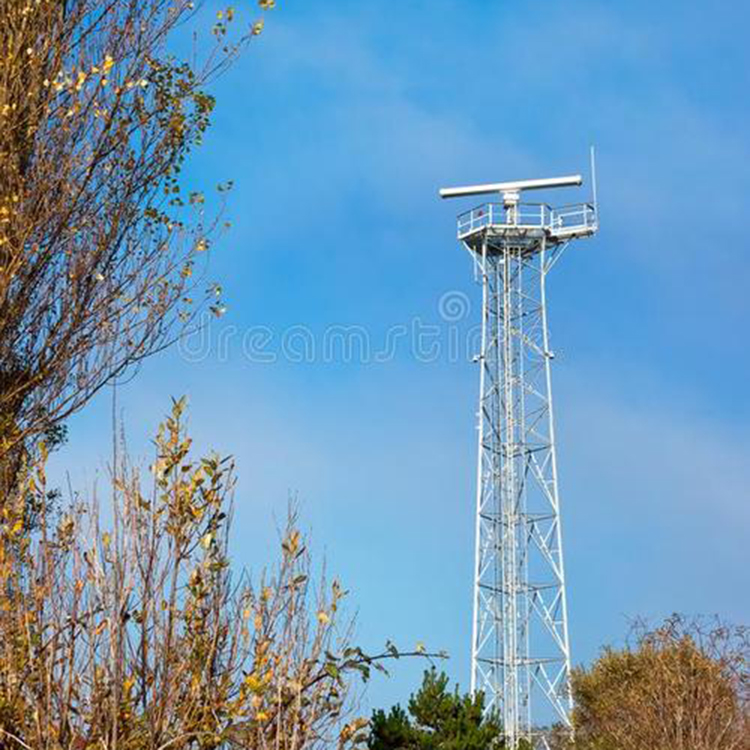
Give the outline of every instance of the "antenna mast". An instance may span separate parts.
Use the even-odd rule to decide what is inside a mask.
[[[546,298],[546,276],[571,240],[593,235],[599,229],[595,207],[590,202],[555,210],[545,204],[521,204],[523,191],[582,185],[581,175],[545,180],[530,180],[440,190],[441,198],[498,193],[502,202],[485,204],[458,216],[458,238],[475,259],[482,288],[482,328],[478,422],[478,448],[471,690],[485,692],[487,711],[496,711],[502,720],[508,748],[516,750],[523,739],[543,748],[548,745],[541,728],[558,722],[571,729],[570,656],[551,383],[552,352],[549,339]]]

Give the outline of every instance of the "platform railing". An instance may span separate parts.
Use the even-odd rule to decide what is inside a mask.
[[[573,233],[577,231],[591,231],[596,229],[596,213],[593,205],[588,203],[568,205],[553,209],[547,204],[526,203],[511,207],[498,203],[487,203],[458,216],[458,238],[462,239],[482,229],[489,227],[517,227],[523,229],[534,228],[546,230],[552,235]]]
[[[596,211],[593,205],[588,203],[574,204],[556,208],[551,211],[551,230],[558,231],[569,229],[595,229],[597,225],[597,220]]]

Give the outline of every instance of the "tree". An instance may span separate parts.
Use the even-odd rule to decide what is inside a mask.
[[[338,581],[312,580],[311,558],[292,512],[282,536],[278,563],[258,581],[231,573],[228,543],[233,477],[232,461],[215,456],[195,457],[184,427],[184,403],[178,400],[157,435],[155,455],[147,482],[121,449],[111,475],[112,506],[103,510],[96,495],[82,495],[55,517],[43,508],[38,532],[24,532],[23,515],[30,502],[44,507],[47,496],[43,462],[22,474],[17,506],[5,506],[0,518],[0,749],[79,750],[90,748],[141,750],[189,750],[240,747],[292,750],[337,745],[342,749],[360,743],[367,720],[350,715],[349,686],[352,675],[366,677],[382,660],[401,655],[391,647],[381,655],[369,656],[350,644],[351,626],[341,614],[345,593]]]
[[[457,686],[452,694],[448,689],[448,677],[443,673],[439,675],[434,668],[425,672],[422,685],[417,693],[410,698],[407,714],[398,704],[388,712],[378,710],[374,712],[370,723],[369,750],[486,750],[492,747],[502,747],[502,729],[496,717],[484,715],[484,697],[482,693],[460,695]]]
[[[689,621],[674,615],[656,630],[648,630],[642,623],[635,628],[635,644],[620,650],[607,648],[590,669],[577,669],[572,676],[575,708],[576,747],[586,750],[747,750],[750,746],[750,633],[747,628],[727,626],[719,622]]]
[[[102,387],[172,341],[205,304],[221,313],[220,287],[207,287],[198,264],[218,227],[202,215],[203,196],[180,185],[180,173],[188,153],[203,140],[215,102],[205,88],[262,29],[262,17],[232,37],[229,32],[236,23],[232,7],[220,12],[203,62],[183,62],[167,53],[167,42],[197,12],[193,0],[16,0],[0,3],[0,491],[11,489],[28,447],[88,401]],[[261,12],[273,7],[275,0],[259,0]]]

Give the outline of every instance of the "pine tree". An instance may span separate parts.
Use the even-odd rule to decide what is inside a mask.
[[[382,710],[375,711],[371,721],[371,731],[368,743],[369,750],[484,750],[504,747],[500,722],[494,715],[484,716],[484,695],[480,693],[460,695],[457,685],[453,692],[449,692],[447,675],[439,673],[434,668],[425,672],[421,689],[411,697],[408,706],[408,713],[398,704],[387,713]]]

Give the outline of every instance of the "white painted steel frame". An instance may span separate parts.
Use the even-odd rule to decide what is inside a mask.
[[[519,226],[488,224],[463,242],[475,259],[483,297],[481,351],[476,516],[476,544],[472,646],[472,689],[485,692],[487,711],[496,711],[503,722],[508,747],[515,750],[523,738],[543,747],[546,743],[538,725],[556,723],[571,727],[570,655],[551,383],[551,362],[545,284],[548,272],[568,243],[546,231],[530,231]],[[597,229],[593,222],[587,234]]]

